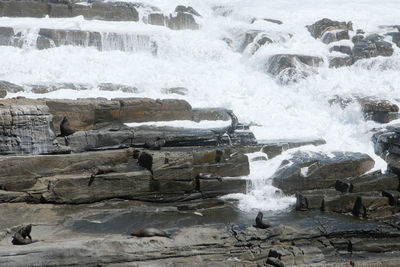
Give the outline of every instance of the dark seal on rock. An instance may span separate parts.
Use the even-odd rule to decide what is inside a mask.
[[[32,239],[30,235],[31,230],[32,226],[33,225],[29,224],[20,228],[14,235],[13,237],[12,244],[17,245],[26,245],[32,243]]]
[[[65,117],[64,117],[60,124],[60,129],[61,135],[59,136],[63,136],[63,137],[71,135],[75,132],[72,128],[67,118]]]
[[[158,137],[156,141],[148,140],[146,140],[144,144],[144,148],[146,148],[152,150],[160,150],[162,146],[163,147],[165,146],[166,140]]]
[[[265,224],[262,220],[263,218],[263,214],[262,212],[258,212],[258,214],[255,220],[256,222],[255,226],[256,228],[265,229],[270,227],[270,224],[266,223]]]
[[[1,184],[0,185],[0,190],[2,190],[7,191],[7,187],[5,185]]]
[[[131,234],[132,236],[143,237],[154,237],[152,236],[168,237],[169,239],[170,235],[171,234],[166,233],[166,232],[156,228],[145,228],[140,230],[132,232]]]
[[[115,171],[112,166],[106,165],[102,166],[97,166],[92,173],[88,183],[88,186],[91,186],[92,182],[93,184],[94,179],[97,175],[106,174],[111,172],[115,172]]]

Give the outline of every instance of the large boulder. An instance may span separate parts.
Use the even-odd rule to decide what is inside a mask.
[[[288,160],[283,161],[281,165],[272,177],[272,184],[285,192],[290,194],[304,190],[321,189],[333,187],[338,179],[360,175],[374,167],[374,160],[366,154],[350,152],[333,152],[329,154],[307,151],[298,151]]]
[[[353,30],[352,23],[350,22],[344,22],[334,21],[327,18],[325,18],[318,21],[311,25],[306,26],[308,30],[314,38],[321,38],[325,32],[330,31],[344,30],[345,31],[351,31]]]
[[[286,84],[290,82],[295,82],[306,77],[315,72],[313,67],[317,67],[323,63],[323,59],[318,57],[313,56],[290,54],[278,54],[270,57],[267,62],[265,66],[266,68],[266,72],[278,78],[281,83]]]

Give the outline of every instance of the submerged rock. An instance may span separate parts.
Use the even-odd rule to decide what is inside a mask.
[[[292,82],[296,82],[307,77],[315,71],[312,67],[317,67],[323,63],[323,59],[318,57],[313,56],[288,54],[278,54],[269,58],[266,64],[265,63],[266,72],[278,78],[281,83],[286,84]]]

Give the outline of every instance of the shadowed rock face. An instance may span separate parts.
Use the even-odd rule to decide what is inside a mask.
[[[332,155],[327,155],[322,153],[310,152],[303,152],[299,151],[294,153],[291,159],[282,163],[281,165],[272,177],[273,181],[273,185],[281,189],[286,193],[294,193],[303,190],[319,189],[333,187],[337,179],[359,175],[364,173],[371,169],[374,165],[374,161],[368,155],[359,153],[347,152],[333,152]]]

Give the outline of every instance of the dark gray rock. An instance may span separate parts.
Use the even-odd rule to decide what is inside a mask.
[[[273,182],[272,184],[287,193],[294,193],[304,190],[321,189],[333,187],[337,179],[364,174],[374,166],[374,161],[367,154],[348,152],[332,152],[331,156],[322,153],[297,151],[289,161],[284,161],[272,177]],[[334,172],[330,171],[335,168]]]
[[[314,38],[321,38],[324,33],[328,31],[339,30],[348,30],[352,31],[353,30],[352,23],[350,22],[345,22],[333,21],[329,19],[325,18],[318,21],[311,25],[306,26],[308,30]]]

